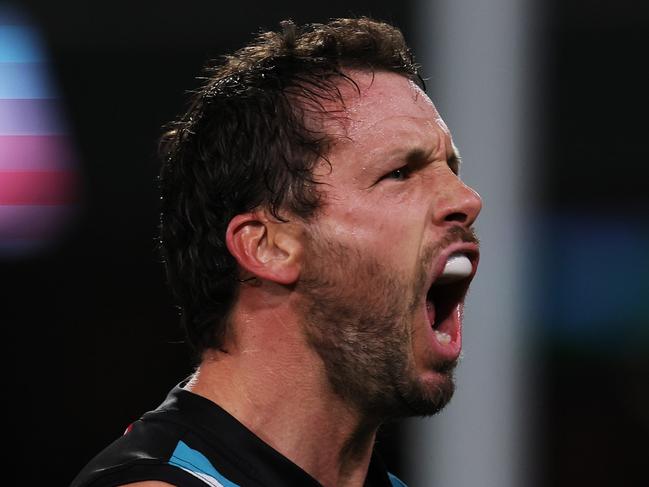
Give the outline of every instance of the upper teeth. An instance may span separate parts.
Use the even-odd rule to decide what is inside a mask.
[[[470,275],[472,271],[472,265],[470,260],[465,254],[459,253],[455,253],[450,256],[447,261],[443,271],[435,283],[447,283],[456,281],[464,278]]]

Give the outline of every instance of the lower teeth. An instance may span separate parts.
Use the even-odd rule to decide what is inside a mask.
[[[442,344],[449,344],[451,340],[451,338],[449,334],[435,330],[434,330],[438,342]]]

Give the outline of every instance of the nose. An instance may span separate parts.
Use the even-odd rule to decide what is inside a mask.
[[[451,223],[456,225],[459,224],[465,227],[470,227],[476,220],[482,208],[482,201],[480,195],[473,189],[460,180],[455,174],[451,173],[448,180],[443,184],[435,198],[434,207],[434,215],[435,223],[442,226]]]

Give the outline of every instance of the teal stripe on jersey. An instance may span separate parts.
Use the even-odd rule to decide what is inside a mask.
[[[390,473],[388,473],[388,476],[391,483],[392,487],[407,487],[405,483],[404,483],[399,479],[397,477]]]
[[[229,480],[219,473],[205,456],[198,451],[191,448],[182,441],[179,441],[169,461],[169,463],[193,474],[212,487],[239,487],[238,485]]]

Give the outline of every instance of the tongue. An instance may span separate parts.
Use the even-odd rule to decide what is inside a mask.
[[[435,284],[443,284],[453,282],[468,277],[472,271],[472,266],[471,262],[466,255],[459,253],[451,255],[447,261],[442,273],[435,282]]]

